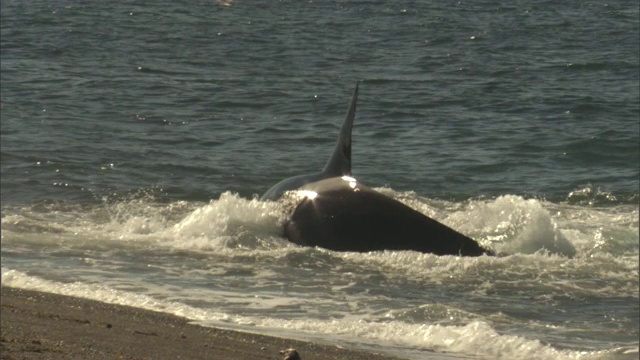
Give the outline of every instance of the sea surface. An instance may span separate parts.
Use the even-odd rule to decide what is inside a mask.
[[[637,359],[639,355],[640,19],[638,1],[316,1],[39,1],[3,0],[0,5],[2,284],[177,314],[200,324],[316,341],[418,359]],[[353,136],[353,173],[358,180],[470,236],[503,256],[466,258],[399,251],[356,253],[295,246],[281,236],[287,208],[282,203],[258,201],[258,196],[285,177],[321,170],[331,153],[352,92],[359,81],[360,96]]]

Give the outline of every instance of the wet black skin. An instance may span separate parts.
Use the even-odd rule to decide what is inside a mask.
[[[292,192],[290,196],[297,196],[299,201],[285,226],[285,235],[291,242],[305,246],[316,246],[337,251],[347,251],[366,252],[380,250],[410,250],[441,255],[476,256],[493,254],[489,251],[483,248],[474,240],[434,220],[394,199],[369,188],[348,177],[337,177],[319,181],[303,187],[298,191]]]
[[[291,242],[306,246],[316,246],[338,251],[353,251],[364,252],[380,250],[411,250],[442,255],[478,256],[484,254],[492,254],[472,239],[391,198],[364,186],[351,177],[351,135],[355,117],[358,94],[358,86],[356,85],[333,151],[323,170],[317,173],[295,176],[281,181],[269,189],[260,199],[267,201],[278,201],[284,196],[293,196],[296,204],[285,226],[285,235]]]

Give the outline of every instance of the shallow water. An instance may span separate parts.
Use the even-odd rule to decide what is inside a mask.
[[[634,2],[553,4],[545,2],[428,4],[420,2],[232,2],[230,7],[214,2],[136,2],[90,5],[75,1],[1,2],[1,78],[2,284],[67,294],[172,313],[205,324],[341,344],[419,359],[425,356],[499,358],[563,359],[638,358],[638,255],[639,121],[640,114],[638,8]],[[280,236],[285,205],[258,201],[256,197],[284,177],[321,170],[329,155],[357,80],[362,81],[353,138],[353,173],[359,180],[468,235],[505,256],[472,259],[405,252],[343,253],[293,246]]]

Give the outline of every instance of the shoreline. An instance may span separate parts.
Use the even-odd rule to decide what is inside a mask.
[[[0,357],[7,360],[14,359],[236,359],[240,360],[265,359],[285,359],[280,350],[295,348],[303,360],[328,359],[361,360],[367,359],[380,360],[401,359],[392,356],[328,345],[190,324],[187,319],[164,313],[62,295],[2,286],[0,301]]]

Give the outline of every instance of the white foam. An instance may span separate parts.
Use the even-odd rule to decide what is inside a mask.
[[[283,243],[281,226],[286,216],[286,206],[278,203],[244,199],[235,194],[227,192],[206,204],[184,202],[158,203],[148,198],[110,202],[90,210],[79,208],[23,209],[13,211],[2,219],[3,231],[10,236],[2,236],[10,241],[22,234],[31,234],[23,241],[60,242],[96,242],[114,241],[132,244],[150,244],[184,250],[205,251],[233,248],[260,249],[282,247]],[[540,251],[568,256],[589,254],[600,251],[616,251],[620,253],[637,250],[638,230],[638,206],[628,205],[603,209],[582,207],[569,204],[554,204],[535,199],[525,199],[519,196],[507,195],[488,200],[472,200],[460,203],[421,198],[412,192],[401,193],[388,189],[377,189],[479,241],[482,245],[506,254],[530,254]]]
[[[208,204],[196,209],[179,222],[173,226],[170,233],[173,240],[173,246],[189,249],[212,249],[231,246],[240,247],[244,246],[255,247],[257,242],[262,238],[274,237],[280,235],[280,225],[282,214],[278,204],[273,202],[262,202],[255,199],[249,200],[241,198],[236,194],[224,192],[218,200],[213,200]]]
[[[548,210],[544,207],[541,201],[534,199],[527,199],[514,195],[506,195],[490,200],[473,200],[466,203],[457,203],[418,197],[414,192],[396,192],[387,188],[378,188],[377,190],[400,201],[413,208],[475,239],[483,245],[502,253],[512,254],[517,253],[532,254],[540,250],[567,256],[576,256],[576,250],[563,234]]]
[[[257,319],[250,321],[244,317],[234,318],[236,323],[249,323],[258,327],[252,331],[267,331],[273,329],[286,336],[304,338],[304,334],[318,338],[318,334],[325,334],[325,341],[337,342],[350,341],[383,347],[414,349],[444,353],[478,356],[482,358],[501,359],[559,360],[566,359],[597,358],[607,352],[579,352],[567,350],[559,350],[535,340],[517,336],[500,334],[487,323],[482,321],[473,321],[463,326],[452,326],[421,324],[410,324],[398,321],[384,322],[374,322],[363,319],[350,319],[328,320],[311,319],[307,320]],[[211,325],[219,325],[214,321],[202,322]]]
[[[154,202],[147,198],[119,201],[91,209],[88,213],[53,210],[42,214],[28,209],[2,219],[3,230],[15,231],[9,239],[14,239],[14,235],[29,234],[26,241],[40,240],[45,243],[74,242],[94,243],[117,242],[130,245],[155,246],[197,251],[218,250],[222,248],[266,248],[279,246],[278,241],[270,241],[281,236],[282,208],[276,203],[245,199],[227,191],[216,200],[212,200],[207,204],[180,202],[165,204]]]
[[[570,293],[579,296],[628,296],[637,298],[638,207],[627,205],[603,209],[551,203],[509,195],[494,199],[454,203],[420,198],[411,193],[398,194],[388,191],[411,206],[509,256],[468,258],[405,252],[340,253],[317,249],[294,247],[280,237],[283,209],[280,203],[243,199],[229,192],[208,203],[175,202],[170,204],[161,204],[145,199],[120,202],[86,212],[57,208],[43,213],[29,208],[3,217],[3,251],[32,252],[31,243],[59,248],[66,247],[80,252],[91,243],[101,244],[100,251],[122,246],[141,246],[153,252],[177,249],[231,257],[239,256],[245,261],[273,263],[306,271],[309,266],[322,266],[321,275],[332,274],[335,263],[355,272],[383,273],[385,278],[453,288],[466,287],[473,296],[483,296],[502,286],[521,281],[530,283],[532,270],[541,281],[531,283],[537,293],[561,294]],[[462,313],[452,322],[426,318],[423,324],[406,322],[400,317],[381,318],[362,306],[369,295],[345,295],[339,298],[318,299],[298,294],[273,294],[273,275],[267,276],[263,298],[248,301],[247,294],[192,288],[187,296],[180,293],[184,289],[159,289],[149,282],[111,281],[97,273],[110,267],[93,271],[98,277],[77,277],[46,275],[50,279],[82,280],[86,283],[67,283],[41,279],[8,269],[2,268],[2,283],[7,285],[63,294],[170,313],[212,325],[231,325],[257,332],[286,331],[288,336],[328,339],[333,342],[352,338],[354,344],[368,343],[389,348],[423,349],[493,358],[606,358],[608,353],[582,353],[558,350],[526,337],[501,334],[489,325],[490,317]],[[237,315],[242,308],[269,316],[286,307],[306,317],[294,319]],[[338,319],[332,320],[307,310],[317,305],[328,309],[334,301],[345,310],[333,313]],[[349,292],[353,276],[345,275],[333,287],[335,292]],[[199,304],[214,304],[227,300],[225,313],[216,308],[199,308],[185,305],[190,299]],[[577,256],[571,259],[551,253],[570,254],[562,243],[562,237],[579,250]],[[637,348],[611,349],[612,354],[630,353],[637,357]],[[177,302],[155,298],[145,294],[164,294]],[[259,281],[257,274],[250,281]],[[413,310],[397,308],[398,312]]]
[[[476,239],[484,243],[493,243],[499,252],[532,254],[541,250],[573,257],[576,253],[574,246],[565,237],[558,228],[557,224],[553,221],[549,211],[544,208],[539,200],[531,199],[525,199],[519,196],[507,195],[492,200],[471,202],[465,211],[452,214],[449,221],[460,225],[460,230],[473,234]]]
[[[129,306],[150,310],[168,313],[186,317],[192,319],[214,319],[218,321],[224,321],[229,317],[225,314],[199,309],[175,302],[158,300],[143,294],[132,293],[114,289],[104,285],[94,284],[84,284],[79,282],[67,283],[56,282],[27,275],[19,271],[2,268],[2,285],[7,286],[76,297],[99,301],[113,304]]]
[[[130,306],[177,315],[207,325],[218,326],[226,324],[233,325],[237,328],[260,333],[269,333],[273,330],[285,335],[303,339],[308,338],[322,338],[328,342],[338,342],[349,341],[399,349],[406,348],[407,354],[415,353],[415,349],[480,356],[484,358],[501,359],[525,358],[534,360],[559,359],[598,359],[615,350],[596,352],[580,352],[555,349],[536,340],[518,336],[500,334],[487,323],[475,320],[461,326],[447,325],[413,324],[397,321],[373,321],[355,317],[344,319],[327,320],[323,319],[285,319],[254,317],[223,313],[210,309],[200,309],[174,301],[158,300],[143,294],[136,294],[110,288],[104,285],[96,285],[77,283],[61,283],[30,276],[18,271],[2,268],[2,285],[85,298],[115,304]],[[637,349],[622,349],[622,351],[633,354],[637,354]]]

